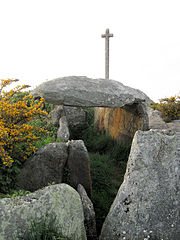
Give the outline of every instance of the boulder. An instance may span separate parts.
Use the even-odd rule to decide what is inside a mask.
[[[32,191],[34,191],[50,184],[53,182],[57,183],[61,183],[63,174],[63,169],[66,162],[68,158],[68,154],[67,145],[64,143],[50,143],[38,149],[35,153],[32,158],[28,159],[25,163],[19,175],[18,176],[16,186],[17,189],[22,189]]]
[[[59,128],[57,132],[57,139],[59,139],[63,142],[67,142],[69,139],[70,135],[69,131],[68,124],[66,116],[64,116],[60,118],[59,123]]]
[[[88,153],[83,141],[81,140],[73,140],[68,142],[68,149],[69,153],[68,158],[67,165],[69,169],[70,173],[70,185],[76,189],[77,189],[78,185],[79,184],[83,185],[89,197],[91,198],[92,190],[92,184],[90,172],[90,162]]]
[[[95,213],[94,209],[93,204],[87,195],[87,194],[84,188],[81,184],[79,184],[77,190],[80,196],[82,202],[84,214],[84,221],[86,232],[87,240],[95,240],[97,239],[96,224]]]
[[[59,78],[45,82],[41,84],[30,93],[35,97],[39,96],[44,98],[46,102],[51,103],[57,105],[71,106],[100,107],[122,107],[126,105],[131,105],[134,103],[145,102],[150,105],[151,100],[141,91],[124,85],[118,81],[101,79],[93,79],[86,77],[74,76],[70,76],[72,77],[67,77]]]
[[[161,116],[161,112],[157,110],[153,110],[152,108],[148,107],[147,106],[147,110],[149,121],[149,128],[152,129],[163,129],[172,130],[176,132],[180,132],[180,120],[173,120],[170,122],[166,123]]]
[[[71,128],[77,128],[84,124],[86,120],[86,114],[84,110],[82,108],[78,107],[73,107],[60,105],[58,106],[57,106],[50,112],[51,120],[56,127],[59,127],[59,121],[61,117],[66,116],[68,124]]]
[[[125,175],[124,180],[112,205],[103,225],[100,240],[117,240],[126,239],[130,240],[139,239],[149,239],[149,236],[154,239],[180,240],[180,223],[179,219],[180,207],[180,190],[179,186],[180,176],[180,135],[176,134],[171,131],[161,130],[151,130],[149,131],[137,131],[134,137]]]
[[[136,104],[135,103],[131,105],[127,105],[122,108],[95,108],[95,121],[94,119],[95,124],[100,132],[102,131],[109,135],[113,138],[117,140],[119,142],[123,142],[128,144],[131,143],[135,133],[138,130],[148,130],[149,128],[149,122],[146,108],[145,104],[142,103]]]
[[[176,131],[174,132],[179,132],[180,134],[180,120],[172,120],[171,122],[167,123],[168,129],[171,130]]]
[[[0,240],[9,240],[14,238],[12,237],[23,236],[24,232],[28,229],[30,225],[33,220],[40,221],[41,219],[46,217],[48,222],[52,216],[55,220],[54,224],[56,224],[57,228],[62,231],[62,233],[66,238],[70,238],[76,240],[87,240],[86,236],[84,224],[84,220],[82,203],[78,193],[74,189],[69,186],[65,184],[55,185],[49,186],[43,189],[27,195],[16,199],[12,198],[5,198],[0,200],[0,221],[1,225],[0,230]]]
[[[164,120],[163,120],[161,116],[160,111],[156,110],[151,109],[153,108],[147,107],[147,111],[149,120],[149,128],[152,129],[167,129],[168,127]]]
[[[85,124],[86,119],[86,115],[85,111],[81,108],[77,107],[64,106],[64,110],[68,123],[69,127],[75,129],[73,128],[77,129],[83,125],[84,124]]]

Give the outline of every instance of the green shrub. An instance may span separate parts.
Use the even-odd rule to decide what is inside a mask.
[[[15,158],[14,157],[14,162],[11,167],[6,167],[0,160],[0,193],[6,194],[11,193],[14,188],[14,185],[16,181],[16,177],[20,172],[22,165],[25,161],[22,157],[23,153],[26,149],[26,144],[22,142],[23,143],[18,143],[18,147],[17,152],[15,148],[14,152]],[[29,125],[34,126],[35,130],[37,128],[41,129],[42,127],[45,131],[43,133],[34,131],[34,135],[40,139],[34,144],[34,145],[37,149],[49,143],[58,141],[56,139],[57,128],[53,126],[53,124],[49,122],[47,118],[38,118],[29,122]],[[29,155],[31,156],[33,154],[33,150]]]
[[[14,185],[16,181],[16,177],[19,172],[20,172],[20,168],[22,164],[22,162],[16,159],[14,159],[14,162],[12,166],[11,167],[7,167],[2,164],[2,162],[0,162],[0,192],[1,194],[5,194],[9,193],[14,189]]]
[[[44,103],[42,99],[34,99],[30,96],[28,91],[22,91],[28,86],[18,86],[12,90],[8,91],[3,91],[4,88],[17,80],[7,79],[9,80],[1,80],[0,85],[0,153],[0,193],[5,194],[11,192],[14,187],[16,181],[16,177],[19,172],[22,165],[26,159],[32,155],[37,148],[35,148],[56,140],[57,129],[48,119],[48,113],[41,109],[48,109],[49,112],[52,107],[50,104]]]
[[[91,133],[88,138],[85,138],[83,139],[87,148],[89,152],[98,152],[101,154],[108,154],[111,156],[111,160],[118,164],[118,162],[123,161],[127,161],[127,159],[129,155],[131,145],[129,144],[119,143],[114,139],[110,136],[100,133],[99,133],[95,130],[93,135],[91,131]]]
[[[171,122],[169,121],[180,119],[180,96],[176,97],[177,96],[173,97],[160,99],[160,103],[152,103],[151,106],[154,110],[159,110],[161,113],[161,115],[165,122]]]

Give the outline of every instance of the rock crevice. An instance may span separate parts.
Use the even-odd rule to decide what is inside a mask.
[[[61,142],[51,143],[44,146],[39,149],[33,156],[26,161],[20,173],[17,178],[16,189],[22,189],[27,190],[32,192],[53,183],[61,183],[63,179],[63,175],[65,166],[68,166],[70,175],[69,177],[70,185],[76,189],[77,189],[78,184],[82,184],[84,187],[89,197],[91,198],[92,190],[92,184],[90,170],[90,165],[88,152],[82,140],[73,140],[66,143]]]

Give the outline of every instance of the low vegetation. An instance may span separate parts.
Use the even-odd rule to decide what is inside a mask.
[[[172,120],[176,120],[180,119],[180,96],[174,96],[176,97],[164,98],[160,99],[160,103],[152,103],[151,106],[154,110],[159,110],[161,113],[161,115],[165,122],[171,122]]]
[[[106,135],[105,133],[99,133],[94,125],[94,108],[86,108],[86,124],[82,128],[75,132],[71,128],[71,139],[83,139],[89,153],[90,157],[90,163],[92,182],[92,199],[94,206],[96,214],[96,221],[98,234],[100,233],[103,223],[109,211],[111,205],[116,196],[118,190],[123,180],[126,168],[128,158],[130,150],[130,145],[121,143],[119,143],[111,137]]]
[[[72,240],[75,238],[71,237],[72,238],[66,237],[64,236],[58,226],[57,226],[55,217],[52,214],[49,220],[46,216],[42,218],[38,221],[36,217],[30,224],[29,228],[24,232],[22,233],[18,233],[18,235],[16,236],[14,236],[13,240]]]
[[[48,113],[52,110],[53,106],[49,104],[44,103],[43,99],[36,100],[31,97],[28,93],[23,91],[28,86],[18,86],[14,89],[9,91],[4,91],[5,87],[17,80],[1,80],[0,97],[0,190],[1,196],[12,197],[22,196],[30,192],[20,191],[16,191],[13,189],[16,176],[19,172],[24,161],[33,154],[35,150],[46,144],[57,141],[56,137],[57,129],[48,119]],[[100,233],[101,228],[107,214],[121,184],[122,183],[130,150],[130,145],[118,143],[113,139],[105,134],[99,133],[94,125],[94,108],[83,109],[86,111],[86,123],[79,130],[70,129],[71,135],[71,139],[83,139],[90,156],[91,172],[93,189],[92,198],[96,214],[97,231]],[[46,218],[39,221],[34,220],[23,236],[18,237],[19,240],[24,239],[29,240],[38,239],[71,240],[64,237],[61,233],[51,221],[47,223]],[[163,118],[167,121],[180,118],[179,114],[180,110],[180,97],[175,97],[168,99],[162,99],[159,104],[153,102],[152,107],[161,111]],[[66,174],[68,179],[68,168]]]
[[[1,194],[1,198],[14,198],[15,199],[20,196],[21,197],[26,195],[32,192],[28,191],[22,190],[11,190],[11,192],[6,194]]]
[[[46,143],[55,139],[53,135],[56,130],[52,123],[48,123],[48,113],[45,108],[47,104],[45,104],[43,99],[36,100],[26,91],[27,85],[19,86],[19,85],[14,88],[10,90],[6,90],[7,87],[18,80],[6,79],[8,80],[0,80],[0,193],[3,194],[9,193],[13,190],[16,179],[16,175],[19,173],[21,166],[25,160],[33,154],[37,149],[37,148]],[[51,105],[48,105],[48,110],[50,110]]]

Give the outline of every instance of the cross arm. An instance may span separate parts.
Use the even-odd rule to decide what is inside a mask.
[[[103,38],[107,38],[105,37],[109,38],[107,37],[113,37],[113,34],[102,34],[101,37]]]

